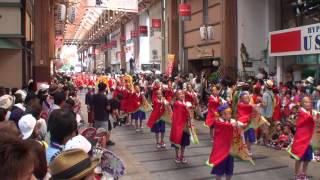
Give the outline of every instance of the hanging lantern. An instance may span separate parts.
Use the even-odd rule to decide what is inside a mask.
[[[209,26],[205,29],[207,29],[207,39],[209,40],[213,40],[214,38],[214,31],[213,26]]]
[[[190,21],[191,19],[191,7],[190,3],[183,3],[179,4],[179,15],[183,21]]]
[[[201,40],[207,40],[208,34],[207,35],[207,30],[206,26],[201,26],[200,29],[200,34]]]

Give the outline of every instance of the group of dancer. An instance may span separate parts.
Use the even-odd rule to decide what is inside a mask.
[[[266,107],[268,102],[264,102],[269,97],[261,94],[263,88],[265,92],[275,87],[271,80],[267,80],[263,83],[258,83],[254,84],[252,93],[249,92],[246,84],[238,83],[238,86],[232,91],[230,96],[226,97],[221,96],[221,91],[225,90],[218,84],[212,84],[209,89],[211,94],[208,98],[207,111],[204,125],[210,129],[211,142],[213,147],[207,165],[212,167],[211,174],[216,175],[216,179],[221,179],[225,174],[227,179],[231,179],[233,174],[234,162],[234,157],[249,161],[253,163],[251,145],[257,142],[257,134],[265,143],[269,143],[271,133],[277,126],[277,122],[272,121],[269,117],[265,117],[263,112]],[[193,89],[192,83],[187,82],[184,89],[178,89],[173,87],[173,82],[169,81],[163,82],[156,80],[152,83],[152,90],[151,97],[147,98],[146,95],[147,90],[139,82],[135,82],[129,74],[115,79],[109,79],[105,82],[111,85],[110,90],[114,99],[119,100],[119,112],[113,112],[114,119],[118,119],[123,115],[126,122],[135,121],[136,132],[142,131],[142,121],[147,118],[146,113],[151,112],[146,124],[155,135],[156,149],[167,148],[164,140],[166,129],[166,123],[171,125],[170,137],[171,147],[175,148],[175,154],[174,161],[177,163],[187,163],[185,156],[185,149],[191,142],[195,144],[199,143],[194,126],[195,120],[197,116],[205,116],[201,110],[198,95]],[[288,152],[296,161],[294,179],[300,180],[304,180],[308,179],[307,172],[308,163],[312,160],[313,150],[311,144],[315,149],[320,147],[315,145],[319,142],[319,134],[316,133],[316,124],[319,123],[319,112],[313,110],[312,102],[310,96],[305,96],[299,100],[297,115],[294,121],[295,129],[295,135],[291,144],[288,148]],[[275,94],[270,94],[273,114],[276,113],[279,100]]]

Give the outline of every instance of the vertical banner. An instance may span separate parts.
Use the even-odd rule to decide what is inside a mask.
[[[191,5],[188,3],[183,3],[179,4],[179,15],[183,21],[190,21],[191,19]]]
[[[173,54],[168,54],[167,57],[167,65],[166,74],[169,76],[171,76],[173,69],[175,59],[175,55]]]

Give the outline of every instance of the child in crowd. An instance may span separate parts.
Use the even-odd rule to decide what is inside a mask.
[[[143,101],[145,101],[145,99],[144,95],[140,90],[139,84],[137,82],[134,86],[134,92],[131,99],[132,100],[130,104],[133,109],[131,110],[134,111],[131,115],[131,118],[136,121],[135,122],[136,132],[138,132],[142,131],[142,121],[146,119],[146,113],[139,108],[143,105]]]
[[[292,145],[288,150],[289,154],[296,160],[295,165],[295,174],[294,179],[297,180],[308,180],[307,174],[307,171],[309,163],[313,158],[313,152],[311,145],[310,145],[315,127],[315,120],[313,116],[312,115],[312,102],[310,98],[308,97],[304,97],[301,103],[302,107],[299,109],[296,124],[296,132],[293,141]]]
[[[177,98],[173,106],[172,122],[172,126],[170,134],[170,140],[172,145],[171,146],[175,148],[176,155],[175,160],[176,163],[187,163],[187,161],[184,156],[185,148],[190,145],[190,135],[188,129],[191,125],[190,113],[189,112],[187,102],[186,104],[184,100],[185,98],[183,91],[179,89],[176,93],[176,98]]]
[[[251,117],[253,116],[253,108],[254,106],[250,104],[250,100],[249,93],[250,92],[244,91],[240,93],[240,100],[237,106],[237,120],[245,124],[250,124]],[[256,142],[255,131],[253,128],[248,128],[244,133],[245,138],[247,146],[249,151],[249,155],[252,155],[251,148],[251,144],[255,143]]]
[[[165,122],[162,118],[163,115],[165,111],[165,105],[168,104],[168,103],[162,95],[162,94],[161,90],[158,90],[156,94],[156,97],[153,98],[153,110],[148,120],[147,125],[150,129],[151,127],[151,132],[155,133],[156,144],[156,148],[160,149],[161,148],[165,148],[166,146],[164,142],[165,128]]]

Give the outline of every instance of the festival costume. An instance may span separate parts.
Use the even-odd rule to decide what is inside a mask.
[[[214,121],[213,124],[215,127],[213,146],[208,163],[212,168],[213,166],[212,173],[220,175],[223,175],[220,169],[223,168],[229,168],[227,167],[220,167],[218,166],[222,163],[224,165],[229,165],[229,167],[231,163],[233,167],[233,161],[230,163],[223,162],[229,160],[229,158],[232,146],[233,134],[233,127],[231,123],[229,122],[225,122],[221,119]],[[233,171],[232,173],[228,172],[228,175],[232,175]],[[217,169],[219,170],[214,170]],[[216,172],[219,171],[221,172]]]
[[[220,104],[220,98],[218,97],[216,97],[212,95],[209,97],[208,104],[208,111],[207,116],[205,121],[205,125],[209,127],[211,127],[212,126],[215,119],[216,119],[217,109]]]
[[[274,121],[280,121],[281,119],[281,100],[279,95],[275,95],[275,97],[274,95],[275,103],[272,119]]]
[[[185,103],[180,101],[176,101],[173,106],[172,123],[172,125],[170,135],[170,140],[173,146],[175,147],[184,146],[188,146],[190,143],[190,135],[187,133],[186,132],[187,123],[189,114],[189,112]]]
[[[130,103],[128,107],[128,111],[132,113],[131,116],[132,119],[137,120],[143,120],[147,117],[146,116],[145,112],[142,111],[140,107],[143,105],[144,98],[142,94],[143,93],[133,93],[131,96],[131,98]]]
[[[165,111],[165,107],[163,102],[161,102],[157,97],[153,102],[153,110],[148,120],[147,125],[150,129],[151,127],[151,131],[157,133],[166,131],[165,130],[165,126],[164,122],[161,118]]]
[[[152,88],[152,94],[151,99],[152,97],[152,103],[156,98],[157,100],[157,92],[160,88],[160,84],[155,84]]]
[[[240,102],[239,104],[238,102],[237,109],[237,117],[236,115],[237,120],[243,123],[249,123],[250,121],[253,110],[253,106],[249,104],[247,104]]]
[[[305,156],[310,156],[310,150],[311,146],[310,145],[313,134],[314,133],[315,125],[312,114],[303,108],[301,108],[298,113],[298,117],[296,123],[296,131],[293,142],[291,148],[288,149],[289,154],[293,156],[296,160],[304,160],[309,161],[310,158]]]
[[[172,101],[173,96],[174,98],[174,93],[173,89],[165,89],[164,94],[164,96],[169,103],[173,102]]]
[[[221,176],[225,174],[229,176],[233,175],[233,156],[237,157],[243,160],[247,160],[254,164],[247,148],[245,143],[242,139],[242,133],[243,131],[238,125],[244,126],[241,122],[236,121],[232,118],[230,122],[226,122],[221,119],[217,119],[219,120],[214,121],[215,131],[214,136],[213,147],[211,152],[210,157],[206,164],[213,168],[211,173],[216,175]]]

